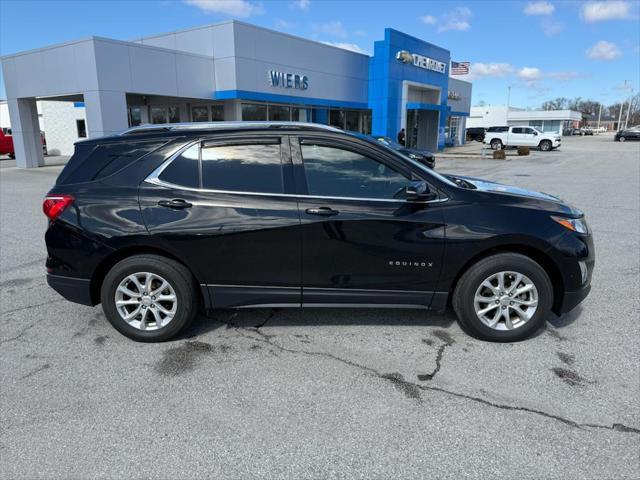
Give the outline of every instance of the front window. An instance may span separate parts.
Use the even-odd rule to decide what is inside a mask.
[[[384,199],[404,199],[404,188],[411,182],[408,177],[385,164],[358,153],[337,147],[332,147],[307,143],[303,143],[301,147],[309,194],[321,196]]]

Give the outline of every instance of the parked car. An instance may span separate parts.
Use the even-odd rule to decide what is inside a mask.
[[[581,211],[550,195],[468,177],[444,176],[376,141],[358,137],[328,126],[285,122],[239,122],[219,124],[181,124],[135,127],[118,135],[81,141],[42,204],[49,223],[45,236],[47,251],[47,282],[67,300],[87,305],[101,304],[107,318],[119,332],[135,340],[150,342],[169,339],[186,327],[200,310],[266,306],[291,307],[414,307],[441,311],[451,304],[465,330],[479,338],[495,341],[518,341],[541,329],[551,312],[568,312],[588,295],[594,262],[593,238]]]
[[[582,136],[583,134],[583,133],[579,127],[576,127],[572,129],[571,134],[573,136]]]
[[[615,135],[614,140],[622,142],[629,140],[640,140],[640,126],[635,126],[630,128],[629,128],[618,131]]]
[[[490,145],[492,149],[497,150],[507,147],[517,147],[522,146],[537,147],[543,151],[549,151],[560,146],[561,142],[561,137],[555,132],[544,133],[533,127],[527,126],[512,126],[508,127],[495,127],[502,129],[493,131],[488,130],[483,143]]]
[[[350,133],[356,136],[367,137],[379,142],[387,147],[392,149],[408,157],[425,165],[430,168],[435,168],[436,161],[435,156],[433,153],[427,150],[421,149],[408,148],[394,141],[390,137],[382,136],[369,136],[362,134],[351,132]]]
[[[593,136],[594,134],[594,130],[589,127],[583,127],[581,128],[580,129],[580,135],[586,136],[588,135]]]
[[[12,132],[11,128],[3,127],[0,131],[0,155],[4,155],[8,154],[10,158],[15,159],[15,152],[13,143]],[[47,155],[47,147],[44,132],[41,132],[41,141],[44,155]]]
[[[476,141],[481,142],[484,140],[485,134],[485,128],[481,127],[472,127],[466,129],[466,140],[469,141]]]

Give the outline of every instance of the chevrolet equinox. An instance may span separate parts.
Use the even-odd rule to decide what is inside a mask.
[[[553,196],[473,178],[440,174],[377,142],[322,125],[284,122],[229,122],[216,124],[178,124],[135,127],[117,135],[81,141],[42,204],[49,223],[46,233],[48,284],[68,300],[91,306],[101,303],[107,318],[118,331],[134,340],[150,342],[169,339],[185,328],[200,311],[223,308],[262,307],[375,307],[420,308],[442,311],[451,304],[464,330],[480,339],[517,342],[541,328],[552,311],[558,314],[571,310],[588,295],[594,262],[593,239],[582,213]]]

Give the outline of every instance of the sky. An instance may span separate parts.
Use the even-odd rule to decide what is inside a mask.
[[[364,1],[282,0],[122,0],[58,1],[0,0],[0,56],[94,35],[124,40],[224,21],[231,18],[342,47],[372,54],[374,41],[384,39],[384,28],[391,27],[451,51],[452,61],[471,61],[471,75],[457,78],[473,81],[472,104],[505,105],[511,87],[510,105],[536,109],[546,100],[561,97],[590,99],[610,104],[623,100],[640,89],[640,1],[453,1]],[[0,97],[5,99],[4,83],[0,79]]]

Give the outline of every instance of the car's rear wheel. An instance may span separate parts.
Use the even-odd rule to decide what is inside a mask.
[[[499,150],[503,148],[503,144],[502,144],[501,140],[497,139],[493,139],[490,144],[492,149],[495,150]]]
[[[111,324],[121,333],[137,341],[148,342],[164,341],[174,336],[189,325],[197,313],[199,300],[194,279],[188,269],[176,261],[157,255],[136,255],[118,262],[107,274],[103,282],[101,292],[101,300],[104,312]]]
[[[502,253],[485,258],[469,268],[463,275],[458,283],[453,296],[453,306],[462,327],[472,335],[483,340],[502,342],[512,342],[525,339],[543,326],[549,314],[553,300],[553,292],[550,280],[544,269],[529,257],[514,253]]]
[[[540,150],[545,151],[550,151],[552,148],[552,143],[548,140],[544,140],[540,142],[539,146]]]

